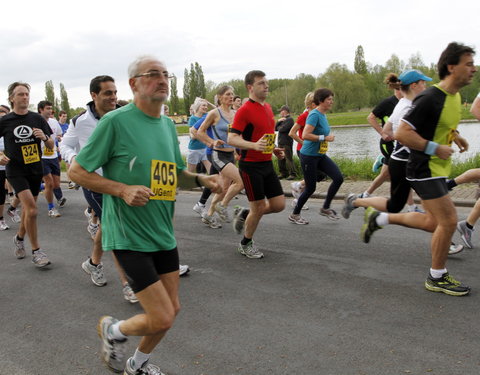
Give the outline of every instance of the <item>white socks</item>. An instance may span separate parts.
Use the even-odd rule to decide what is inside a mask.
[[[431,268],[430,271],[431,276],[434,278],[439,278],[443,276],[447,271],[447,269],[446,268],[438,270],[434,269]]]
[[[375,220],[376,220],[377,225],[382,226],[382,227],[388,224],[389,224],[389,220],[388,215],[387,213],[381,212],[377,217]]]
[[[133,369],[136,370],[137,370],[142,367],[143,364],[149,360],[150,356],[150,354],[144,353],[139,351],[138,348],[137,348],[131,362],[130,363]]]
[[[116,340],[123,340],[127,338],[120,330],[120,324],[124,321],[122,320],[112,324],[110,328],[111,332],[109,332],[111,336],[110,337]]]

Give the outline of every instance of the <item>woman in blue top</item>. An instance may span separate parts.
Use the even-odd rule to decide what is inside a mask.
[[[325,114],[333,107],[333,92],[325,88],[315,90],[313,101],[316,106],[309,114],[307,118],[303,134],[304,141],[300,153],[301,164],[304,175],[305,185],[305,189],[298,199],[297,203],[292,214],[289,216],[289,220],[296,224],[304,225],[309,222],[300,216],[301,209],[311,195],[315,192],[317,179],[317,169],[321,170],[332,179],[323,206],[320,211],[320,214],[332,220],[338,220],[339,216],[330,206],[332,200],[343,182],[343,177],[337,165],[326,155],[329,142],[335,141],[335,136],[330,134],[330,127]]]
[[[223,222],[230,222],[230,218],[228,214],[227,207],[229,203],[243,188],[243,183],[236,165],[234,156],[235,148],[227,144],[228,131],[235,115],[235,111],[231,109],[234,96],[233,87],[224,85],[220,87],[217,92],[217,98],[215,102],[218,106],[218,108],[211,110],[197,132],[197,138],[199,139],[209,147],[213,149],[211,158],[212,164],[219,172],[222,181],[223,193],[215,195],[210,206],[208,213],[202,217],[202,221],[210,227],[215,229],[221,227],[217,222],[214,215],[215,211]],[[208,136],[207,131],[211,127],[213,137]]]
[[[198,163],[203,163],[207,171],[210,170],[210,163],[207,159],[206,152],[205,154],[206,148],[205,144],[196,139],[195,140],[192,136],[188,145],[187,163],[189,172],[196,172],[196,168]],[[208,102],[204,99],[200,98],[196,98],[192,106],[193,115],[189,118],[188,125],[191,128],[208,110]]]

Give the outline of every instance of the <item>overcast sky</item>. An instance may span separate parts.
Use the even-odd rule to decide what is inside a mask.
[[[41,1],[27,0],[19,3],[10,2],[3,5],[0,27],[0,103],[6,103],[8,84],[19,79],[32,84],[31,103],[36,103],[45,97],[45,81],[52,80],[59,97],[59,83],[63,83],[68,93],[71,107],[84,106],[90,99],[88,87],[90,79],[97,75],[108,74],[116,78],[119,100],[132,98],[127,82],[127,65],[139,54],[154,54],[166,63],[168,70],[177,76],[182,85],[184,69],[194,62],[200,62],[206,79],[218,83],[235,78],[243,79],[246,72],[253,69],[265,70],[268,78],[292,78],[301,73],[319,75],[333,62],[345,64],[352,69],[356,46],[363,45],[366,61],[372,64],[384,64],[394,52],[404,61],[419,51],[425,63],[436,62],[440,53],[450,41],[459,41],[480,49],[479,26],[480,1],[408,0],[397,1],[379,0],[354,0],[314,1],[300,0],[184,1],[139,0],[135,1],[85,0],[77,2],[51,0]]]

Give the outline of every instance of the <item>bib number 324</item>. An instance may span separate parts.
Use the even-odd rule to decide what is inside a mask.
[[[151,160],[151,184],[150,188],[155,195],[149,198],[155,200],[161,200],[174,201],[176,197],[177,178],[176,169],[176,163],[168,162],[157,160]]]

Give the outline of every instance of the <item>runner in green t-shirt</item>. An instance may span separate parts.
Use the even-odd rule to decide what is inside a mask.
[[[129,83],[134,95],[134,102],[109,113],[102,117],[88,142],[75,159],[69,171],[72,180],[89,189],[104,194],[102,220],[103,232],[102,243],[104,250],[113,250],[145,312],[124,321],[119,321],[111,317],[102,317],[97,329],[102,339],[102,356],[110,368],[119,372],[125,370],[124,374],[149,374],[159,370],[157,366],[148,364],[150,354],[171,326],[180,307],[178,295],[178,253],[172,223],[177,186],[190,187],[197,185],[206,186],[216,193],[221,189],[217,182],[217,176],[204,176],[188,172],[182,160],[174,124],[168,117],[161,115],[161,108],[169,93],[169,75],[164,64],[152,56],[141,56],[128,67]],[[135,354],[127,362],[123,357],[124,345],[129,335],[143,336]],[[94,172],[100,167],[103,171],[103,177]]]

